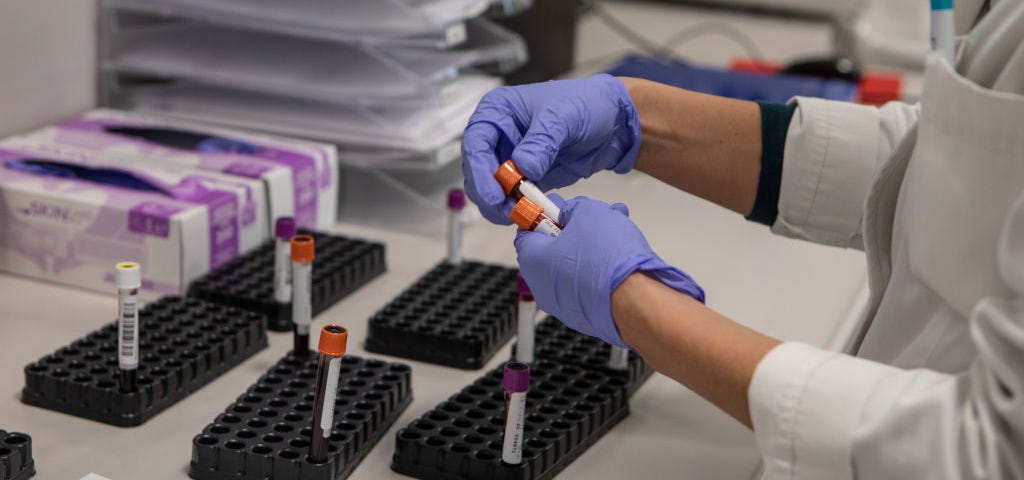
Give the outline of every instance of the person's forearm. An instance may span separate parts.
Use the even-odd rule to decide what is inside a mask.
[[[638,352],[654,369],[686,386],[749,427],[751,423],[747,393],[756,366],[766,354],[780,342],[741,325],[721,315],[688,296],[678,292],[641,273],[633,273],[612,293],[612,311],[614,320],[624,342]]]
[[[678,188],[745,215],[750,213],[756,198],[760,171],[761,141],[760,109],[756,103],[697,93],[642,79],[620,77],[627,88],[637,110],[642,132],[642,140],[636,168]]]

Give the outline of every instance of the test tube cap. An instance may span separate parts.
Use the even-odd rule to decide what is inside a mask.
[[[514,361],[506,362],[504,367],[502,381],[503,389],[508,392],[517,393],[527,392],[529,390],[530,378],[530,368],[528,364]]]
[[[141,287],[141,269],[139,264],[135,262],[121,262],[116,264],[115,282],[118,289],[136,289]]]
[[[524,230],[530,230],[539,217],[543,213],[543,209],[535,203],[523,196],[517,203],[508,217],[520,228]]]
[[[466,203],[466,197],[465,192],[461,189],[452,189],[448,191],[447,198],[447,205],[450,210],[461,210],[465,207]]]
[[[343,356],[346,352],[348,332],[345,328],[335,324],[331,324],[323,327],[320,334],[318,345],[318,349],[321,353],[332,356]]]
[[[309,235],[297,235],[292,237],[290,242],[291,246],[291,257],[293,261],[306,262],[312,261],[315,256],[315,241],[313,237]]]
[[[532,293],[521,272],[517,274],[517,291],[518,295],[523,296],[532,296]]]
[[[510,193],[516,185],[525,178],[522,174],[511,160],[508,160],[502,164],[494,174],[494,178],[498,181],[506,195]]]
[[[275,238],[285,240],[289,240],[296,235],[297,232],[294,218],[290,217],[281,217],[276,219],[275,224]]]

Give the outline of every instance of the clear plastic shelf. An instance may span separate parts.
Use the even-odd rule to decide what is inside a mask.
[[[449,50],[432,50],[401,48],[379,49],[332,42],[318,41],[187,23],[163,23],[122,28],[120,34],[112,37],[105,68],[124,73],[185,80],[215,86],[337,104],[383,105],[423,105],[436,103],[448,95],[450,84],[461,72],[474,66],[500,64],[510,69],[524,62],[527,56],[524,43],[518,36],[484,19],[474,19],[467,23],[469,39],[460,46]]]
[[[475,106],[486,92],[501,84],[497,78],[479,75],[462,77],[453,87],[451,97],[441,105],[427,108],[342,106],[199,85],[133,86],[125,87],[121,95],[127,106],[135,109],[201,121],[259,130],[335,143],[343,150],[348,148],[355,152],[368,152],[373,149],[402,150],[419,155],[440,150],[460,136]]]
[[[276,0],[105,0],[105,5],[117,9],[158,15],[182,17],[232,27],[308,38],[374,45],[400,45],[433,48],[447,48],[461,43],[465,38],[464,21],[482,14],[495,3],[503,4],[507,1],[479,0],[347,0],[343,2],[320,0],[292,0],[285,2]]]

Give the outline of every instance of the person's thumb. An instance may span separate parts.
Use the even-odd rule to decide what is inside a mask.
[[[616,203],[611,205],[611,209],[615,210],[621,213],[627,217],[629,217],[629,210],[627,205],[623,203]]]
[[[544,233],[521,230],[519,230],[514,240],[514,244],[520,264],[527,263],[531,263],[540,257],[543,252],[548,249],[549,245],[555,241],[555,237]]]
[[[551,108],[546,108],[538,116],[534,118],[522,141],[517,144],[511,155],[512,159],[516,166],[525,177],[535,182],[541,180],[552,167],[560,150],[569,136],[568,128],[565,121],[560,114]]]

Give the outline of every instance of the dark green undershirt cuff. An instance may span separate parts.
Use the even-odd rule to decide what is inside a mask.
[[[761,166],[755,203],[751,212],[746,219],[770,226],[774,224],[778,214],[778,206],[783,166],[783,157],[786,137],[791,119],[796,107],[795,104],[781,104],[757,102],[760,108],[761,122],[761,139],[762,145]]]

